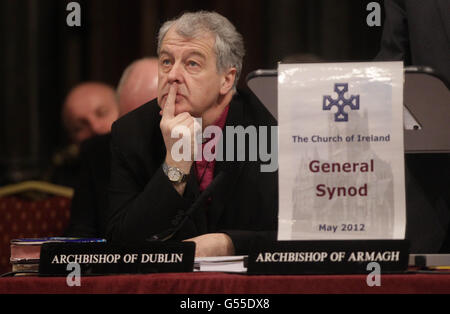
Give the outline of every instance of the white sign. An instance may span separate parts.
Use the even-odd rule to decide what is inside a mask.
[[[406,215],[405,200],[403,128],[403,62],[377,62],[366,63],[280,64],[278,71],[279,159],[279,240],[360,239],[403,239],[405,234]]]

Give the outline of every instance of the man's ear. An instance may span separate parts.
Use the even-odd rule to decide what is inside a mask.
[[[233,87],[234,83],[236,79],[236,75],[237,71],[236,68],[233,67],[229,69],[223,74],[222,79],[221,85],[220,92],[222,95],[226,95]]]

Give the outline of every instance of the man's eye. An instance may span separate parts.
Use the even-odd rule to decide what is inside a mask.
[[[188,61],[188,66],[192,67],[196,67],[200,65],[196,62],[194,61]]]
[[[170,65],[170,60],[168,59],[163,59],[162,61],[161,59],[161,63],[163,66],[167,66]]]

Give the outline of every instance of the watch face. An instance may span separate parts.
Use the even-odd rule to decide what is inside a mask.
[[[181,178],[181,173],[175,169],[171,169],[169,168],[167,175],[170,181],[174,182],[178,182]]]

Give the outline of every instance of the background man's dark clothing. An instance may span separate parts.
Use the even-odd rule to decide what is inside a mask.
[[[147,239],[179,224],[184,214],[199,195],[198,182],[192,170],[183,197],[178,194],[162,170],[162,164],[166,155],[166,151],[160,128],[160,110],[156,101],[152,101],[117,121],[112,127],[112,151],[110,195],[110,211],[106,238],[115,242],[133,242]],[[236,254],[247,254],[252,241],[259,237],[274,236],[277,229],[278,210],[278,172],[262,173],[260,168],[261,162],[218,161],[215,167],[215,177],[223,170],[226,174],[225,180],[212,192],[210,205],[205,205],[193,215],[175,236],[173,240],[182,240],[208,233],[224,232],[230,236],[234,243]],[[254,95],[248,92],[239,91],[231,101],[225,128],[231,126],[267,126],[277,125],[275,120]],[[226,143],[226,131],[224,133],[223,143]]]
[[[386,17],[383,32],[380,52],[375,59],[380,61],[403,60],[406,66],[410,65],[431,67],[442,76],[446,82],[450,84],[450,0],[388,0],[384,1]],[[416,253],[423,253],[450,252],[450,236],[449,232],[450,210],[450,154],[405,154],[406,173],[407,217],[407,236],[411,241],[411,252]],[[431,102],[429,110],[433,110]]]
[[[378,60],[404,60],[406,65],[428,66],[439,72],[450,84],[450,1],[446,0],[388,0],[384,1],[386,17],[384,22],[380,53],[376,56]]]
[[[110,174],[110,134],[90,138],[81,145],[80,159],[81,165],[79,176],[79,183],[75,190],[74,196],[72,200],[70,224],[65,233],[66,236],[81,237],[105,237],[106,221],[105,215],[108,208],[108,201],[107,188],[109,184]]]
[[[406,154],[405,158],[406,176],[405,180],[406,184],[406,197],[407,219],[406,237],[410,240],[411,246],[411,253],[427,253],[450,252],[448,244],[448,231],[450,219],[450,159],[448,155],[444,154]]]

